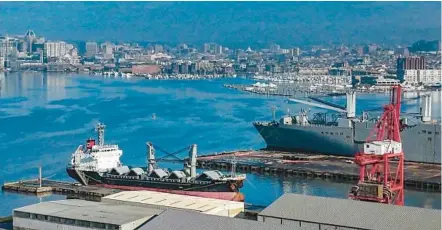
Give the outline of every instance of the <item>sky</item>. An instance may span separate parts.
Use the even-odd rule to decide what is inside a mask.
[[[254,47],[265,46],[271,43],[277,43],[283,46],[300,46],[304,45],[336,43],[355,44],[376,43],[395,44],[400,43],[409,44],[418,40],[438,40],[441,35],[441,2],[436,2],[0,2],[0,34],[24,34],[28,29],[32,29],[38,35],[54,40],[143,41],[152,42],[201,44],[205,42],[216,42],[226,46],[239,47],[250,46]]]

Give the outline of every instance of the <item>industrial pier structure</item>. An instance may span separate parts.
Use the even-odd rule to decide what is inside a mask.
[[[354,157],[344,157],[325,155],[313,155],[279,151],[257,150],[245,150],[243,151],[230,152],[201,156],[197,158],[198,167],[223,170],[231,170],[231,160],[236,157],[236,170],[242,172],[255,172],[259,173],[312,178],[319,178],[338,182],[355,183],[360,179],[359,172],[359,167],[354,162]],[[441,172],[441,165],[409,162],[405,162],[404,169],[404,185],[406,189],[431,192],[441,192],[441,182],[440,178]],[[391,169],[395,169],[396,165],[394,163]]]

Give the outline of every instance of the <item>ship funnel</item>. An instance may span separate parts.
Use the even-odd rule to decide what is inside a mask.
[[[195,178],[196,176],[196,167],[197,149],[197,145],[195,144],[193,144],[190,149],[189,153],[190,169],[190,176],[191,178]]]
[[[347,118],[354,118],[356,114],[356,92],[354,91],[350,91],[346,93],[347,103],[346,110],[347,114]]]
[[[422,118],[422,122],[430,122],[431,120],[431,105],[432,107],[431,95],[423,95],[422,111],[421,112]]]
[[[154,170],[155,162],[155,155],[154,148],[152,144],[153,143],[148,142],[146,143],[147,149],[147,161],[148,171],[148,175]]]

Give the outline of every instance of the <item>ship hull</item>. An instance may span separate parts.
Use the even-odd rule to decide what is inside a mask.
[[[335,136],[341,136],[347,137],[352,130],[349,129],[340,130],[338,134],[333,136],[329,135],[325,136],[321,134],[320,128],[316,128],[310,129],[306,127],[288,127],[286,128],[278,126],[271,126],[255,124],[255,127],[266,142],[268,149],[317,154],[348,156],[353,156],[358,149],[352,142],[352,140],[339,139]]]
[[[68,175],[75,180],[84,185],[92,185],[102,187],[126,190],[142,190],[162,192],[176,194],[228,200],[237,201],[244,201],[244,196],[239,191],[243,184],[243,180],[231,181],[216,181],[209,184],[202,185],[189,183],[177,182],[173,182],[152,181],[136,179],[115,178],[103,177],[100,173],[89,171],[81,171],[70,168],[67,168]]]
[[[255,127],[265,141],[268,149],[280,150],[297,152],[329,155],[348,156],[352,157],[358,152],[363,151],[363,146],[373,127],[374,123],[362,122],[355,122],[353,128],[319,125],[302,126],[298,125],[285,125],[262,123],[254,123]],[[434,124],[420,124],[415,126],[407,128],[401,132],[402,143],[406,161],[441,164],[441,148],[440,137],[441,126]]]

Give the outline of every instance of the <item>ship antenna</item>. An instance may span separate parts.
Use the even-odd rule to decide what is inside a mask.
[[[275,115],[276,108],[273,104],[271,107],[272,113],[273,121],[276,121],[276,113]]]
[[[98,144],[99,146],[103,146],[104,144],[104,130],[106,126],[102,123],[97,123],[95,131],[96,130],[98,133]]]

